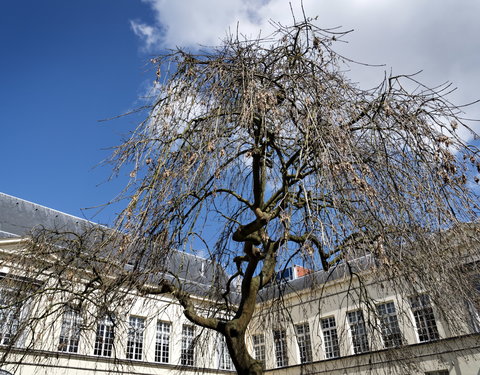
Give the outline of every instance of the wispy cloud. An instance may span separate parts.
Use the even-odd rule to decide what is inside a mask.
[[[133,31],[145,44],[144,48],[148,50],[152,49],[155,46],[160,45],[161,41],[161,36],[160,29],[157,27],[149,25],[139,22],[131,20],[130,24]]]

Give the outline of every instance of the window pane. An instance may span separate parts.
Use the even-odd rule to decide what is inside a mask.
[[[170,339],[171,323],[158,321],[157,324],[156,345],[155,348],[155,362],[167,363],[169,362],[170,346]]]
[[[470,318],[470,328],[473,334],[474,333],[480,333],[480,315],[479,311],[475,305],[471,302],[467,300],[467,308],[469,312]]]
[[[129,323],[128,337],[127,344],[127,348],[126,355],[127,359],[141,360],[143,355],[143,339],[145,327],[145,321],[143,318],[130,316]]]
[[[114,340],[114,323],[111,317],[105,316],[102,320],[98,322],[96,334],[95,344],[94,351],[94,355],[110,357],[112,355]]]
[[[299,349],[300,359],[300,363],[305,363],[312,362],[312,354],[311,339],[309,327],[308,322],[303,324],[297,325],[295,327],[297,340]]]
[[[263,334],[256,334],[252,336],[253,345],[255,358],[256,359],[265,363],[265,339]]]
[[[472,333],[480,333],[480,275],[475,275],[472,281],[475,288],[477,292],[477,294],[473,300],[467,301],[467,306],[470,316],[470,325]]]
[[[392,302],[388,302],[377,306],[377,312],[380,320],[382,336],[383,341],[386,348],[396,347],[402,345],[402,337],[398,321],[397,314],[394,303]]]
[[[425,342],[439,339],[439,334],[429,296],[427,295],[419,295],[410,299],[411,308],[414,316],[416,326],[419,339],[420,342]]]
[[[347,316],[350,327],[354,353],[357,354],[364,353],[369,351],[369,346],[366,328],[365,322],[363,316],[362,310],[356,310],[358,311],[348,312]]]
[[[182,330],[182,336],[181,359],[181,364],[185,366],[194,366],[194,345],[195,341],[194,332],[194,327],[189,325],[183,325]]]
[[[18,291],[4,288],[0,289],[0,345],[8,345],[12,344],[12,341],[18,332],[21,309],[22,308],[21,304],[17,302],[19,298]]]
[[[274,330],[273,333],[276,358],[276,363],[277,367],[288,366],[288,355],[286,338],[286,334],[285,330]]]
[[[62,325],[60,335],[58,350],[65,352],[76,353],[78,352],[80,335],[80,328],[82,323],[82,319],[79,311],[71,307],[67,307],[63,315]]]
[[[233,364],[226,344],[225,339],[222,335],[217,338],[217,345],[218,365],[219,369],[230,370],[234,369],[233,368]]]
[[[338,338],[336,323],[334,317],[330,317],[328,318],[322,319],[321,324],[322,328],[325,347],[325,356],[327,359],[331,358],[335,358],[340,356],[340,352]]]

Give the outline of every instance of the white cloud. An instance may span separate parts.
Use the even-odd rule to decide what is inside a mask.
[[[160,30],[156,27],[132,20],[130,23],[132,29],[135,34],[144,41],[146,49],[150,49],[160,44],[161,40],[161,35]]]
[[[149,4],[155,13],[156,25],[149,25],[134,23],[143,27],[135,33],[144,40],[147,48],[152,49],[164,47],[170,48],[178,46],[187,47],[194,47],[200,44],[207,45],[217,45],[227,34],[228,27],[236,25],[237,21],[244,23],[250,23],[252,13],[251,9],[255,2],[251,0],[244,1],[234,0],[230,1],[216,0],[201,1],[189,0],[172,2],[167,0],[141,0]],[[149,37],[154,34],[154,38]]]
[[[480,12],[480,1],[468,0],[335,0],[302,0],[306,15],[312,17],[318,16],[318,25],[325,28],[342,26],[344,30],[355,29],[347,38],[348,43],[339,43],[337,49],[346,56],[357,61],[373,64],[386,64],[380,68],[368,68],[353,65],[350,76],[365,86],[373,86],[383,78],[384,72],[407,74],[423,70],[420,80],[432,86],[449,81],[460,88],[451,97],[452,101],[459,104],[470,102],[480,97],[477,86],[480,81],[480,23],[477,19]],[[152,52],[178,46],[194,48],[200,45],[218,45],[227,34],[239,32],[249,37],[266,36],[273,31],[270,20],[292,24],[291,3],[297,21],[302,17],[301,0],[186,0],[177,1],[163,0],[141,0],[150,6],[155,16],[155,24],[149,25],[132,21],[132,29],[144,42],[144,46]],[[466,117],[480,118],[480,105],[467,109]]]

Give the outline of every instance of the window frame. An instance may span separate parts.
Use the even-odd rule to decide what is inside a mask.
[[[288,366],[289,363],[288,358],[288,346],[287,339],[286,330],[282,328],[273,329],[273,338],[275,353],[275,363],[277,368],[284,367]]]
[[[5,346],[13,345],[15,342],[20,330],[20,327],[24,305],[19,301],[20,293],[15,287],[9,287],[1,285],[0,288],[0,345]]]
[[[266,352],[265,337],[264,333],[258,333],[252,335],[252,346],[254,351],[254,355],[255,359],[265,363],[266,359]]]
[[[469,326],[471,333],[480,333],[480,312],[476,307],[471,301],[466,301],[466,304],[469,316]]]
[[[398,313],[394,301],[386,301],[376,305],[376,311],[380,325],[380,329],[382,341],[385,348],[393,348],[398,347],[403,345],[404,341],[399,322],[398,317]],[[384,309],[384,311],[380,310]]]
[[[102,357],[111,357],[114,349],[115,333],[115,321],[110,315],[106,314],[97,322],[97,328],[95,337],[94,350],[94,355]]]
[[[422,343],[435,341],[440,339],[437,321],[431,300],[428,294],[419,294],[414,296],[410,297],[409,301],[411,310],[414,318],[413,322],[416,329],[415,329],[418,342]]]
[[[473,285],[476,291],[475,301],[469,300],[466,301],[468,311],[470,319],[469,323],[470,329],[472,333],[480,333],[480,275],[477,274],[473,276]]]
[[[62,324],[60,330],[59,342],[58,347],[58,351],[62,352],[71,353],[79,353],[81,333],[83,323],[83,319],[80,308],[69,305],[65,306],[62,317]]]
[[[23,346],[26,336],[23,330],[26,317],[29,313],[31,308],[31,297],[33,293],[40,285],[37,280],[0,271],[0,346],[12,346],[19,347]]]
[[[367,328],[364,317],[363,310],[360,309],[347,312],[347,319],[350,333],[353,352],[355,354],[360,354],[367,353],[371,351],[368,336]],[[355,318],[354,322],[351,318]]]
[[[337,327],[336,320],[334,316],[329,316],[331,317],[326,317],[321,319],[320,323],[323,336],[325,355],[326,359],[338,358],[341,356],[340,349],[340,343],[339,343]],[[327,323],[328,321],[328,326],[323,323]],[[331,323],[333,320],[333,326]]]
[[[155,352],[155,356],[154,361],[158,363],[170,363],[170,358],[171,346],[170,348],[172,326],[171,322],[164,321],[158,320],[156,327]]]
[[[130,314],[127,335],[127,343],[125,353],[127,359],[132,360],[143,360],[144,350],[145,322],[145,318],[139,316],[131,315]]]
[[[218,369],[225,370],[233,370],[234,368],[233,362],[230,356],[224,335],[218,334],[217,337],[216,349],[217,353],[218,365]]]
[[[300,363],[302,364],[314,362],[313,361],[312,343],[310,331],[310,326],[308,322],[302,322],[304,323],[295,324],[294,328],[295,330],[296,338],[298,346]]]
[[[182,324],[182,336],[181,347],[180,364],[183,366],[187,366],[191,367],[195,365],[195,343],[196,339],[195,334],[195,326],[188,324]]]

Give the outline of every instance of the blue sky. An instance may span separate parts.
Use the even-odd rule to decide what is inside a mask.
[[[129,118],[106,122],[98,121],[121,114],[134,107],[150,74],[147,62],[149,55],[141,50],[139,40],[131,30],[130,20],[135,18],[150,19],[150,8],[145,4],[134,0],[30,1],[14,1],[6,0],[1,2],[0,21],[0,44],[2,52],[0,62],[0,116],[1,138],[0,160],[1,168],[0,191],[75,215],[93,215],[93,211],[80,212],[80,208],[103,204],[114,196],[120,187],[118,181],[102,185],[109,175],[109,168],[93,168],[111,153],[105,149],[120,143],[121,136],[135,127],[135,119]],[[111,220],[111,209],[97,218],[101,222]]]
[[[107,202],[121,190],[125,177],[104,184],[111,170],[107,167],[93,168],[110,154],[109,148],[118,144],[124,135],[134,129],[139,118],[133,116],[105,122],[99,120],[116,116],[138,106],[154,75],[148,64],[148,59],[167,47],[217,44],[231,30],[238,28],[247,35],[269,34],[269,19],[290,23],[292,18],[287,0],[143,0],[2,0],[0,4],[0,166],[0,191],[75,215],[92,218],[96,210],[80,210]],[[342,26],[346,29],[356,29],[342,49],[347,56],[365,62],[386,65],[377,69],[353,69],[352,78],[371,87],[391,69],[396,73],[411,73],[423,69],[422,80],[433,85],[449,80],[459,87],[452,97],[455,102],[464,103],[480,98],[478,87],[480,82],[480,24],[477,19],[480,12],[480,2],[472,0],[335,0],[303,0],[307,14],[319,17],[318,24],[327,27]],[[113,206],[99,213],[92,220],[110,224],[118,207]],[[478,105],[467,110],[466,116],[480,119],[480,109]],[[299,15],[299,0],[293,0],[293,7]],[[471,126],[478,130],[478,122]]]

